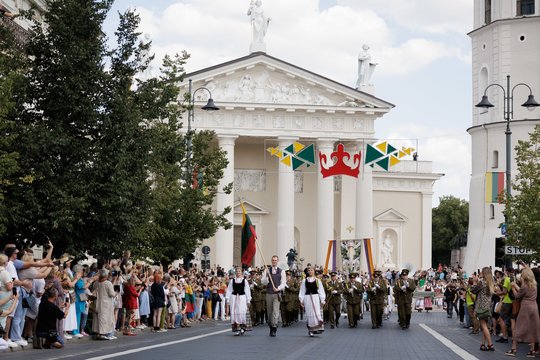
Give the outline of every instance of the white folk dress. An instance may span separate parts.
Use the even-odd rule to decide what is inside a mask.
[[[226,301],[229,303],[230,309],[230,317],[233,331],[237,331],[239,327],[246,329],[246,314],[248,311],[248,305],[251,300],[251,293],[248,281],[241,277],[237,277],[229,282],[225,297]]]
[[[314,277],[308,277],[302,281],[299,294],[300,303],[304,305],[307,321],[307,326],[310,332],[319,332],[324,331],[324,323],[321,311],[321,305],[325,303],[326,299],[326,295],[321,281]]]

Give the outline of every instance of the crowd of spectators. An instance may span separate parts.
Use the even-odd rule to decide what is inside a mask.
[[[33,344],[37,348],[62,348],[66,340],[90,336],[97,340],[115,340],[119,334],[126,336],[136,336],[138,331],[151,326],[153,332],[163,332],[181,327],[190,327],[193,323],[213,319],[225,320],[227,316],[224,297],[227,287],[228,275],[221,268],[205,271],[172,267],[165,269],[161,266],[155,266],[133,261],[128,250],[121,259],[112,260],[98,267],[96,262],[90,265],[74,264],[74,258],[67,253],[58,259],[52,259],[53,245],[49,243],[45,257],[40,260],[35,260],[31,249],[20,250],[13,244],[7,244],[0,258],[0,350]]]
[[[91,336],[97,340],[115,340],[117,335],[136,336],[138,331],[150,327],[152,332],[163,332],[210,319],[225,320],[229,317],[225,299],[229,279],[234,277],[234,269],[225,270],[219,267],[203,271],[195,266],[191,269],[156,266],[132,260],[130,252],[126,251],[121,259],[112,260],[99,266],[95,263],[88,265],[75,264],[73,256],[65,253],[60,259],[52,259],[53,245],[49,243],[45,257],[40,260],[35,260],[31,249],[20,250],[13,244],[7,244],[0,257],[0,350],[28,345],[30,341],[37,348],[62,348],[67,338]],[[540,353],[536,345],[540,339],[540,300],[537,295],[540,270],[520,263],[517,269],[507,268],[502,271],[485,268],[471,274],[464,272],[458,264],[413,272],[417,287],[413,306],[418,311],[429,311],[435,307],[445,309],[448,318],[456,317],[463,328],[469,329],[472,336],[478,334],[482,337],[480,351],[494,351],[492,337],[497,337],[496,342],[511,344],[506,355],[515,356],[518,343],[525,342],[530,346],[527,356],[533,357]],[[383,275],[389,285],[394,285],[399,273],[388,269]],[[395,305],[390,291],[385,312],[387,318]],[[360,273],[357,280],[367,282],[370,274]],[[250,268],[245,273],[259,273],[264,269]],[[345,279],[347,274],[338,270],[338,278]],[[362,309],[367,311],[368,301],[362,301]]]

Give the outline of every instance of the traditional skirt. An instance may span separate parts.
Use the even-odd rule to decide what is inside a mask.
[[[324,331],[324,323],[323,318],[321,314],[321,306],[320,299],[318,294],[306,294],[304,300],[305,313],[307,321],[307,326],[310,331]]]

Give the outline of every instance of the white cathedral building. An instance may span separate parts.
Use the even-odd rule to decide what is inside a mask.
[[[474,0],[474,29],[469,34],[472,40],[473,104],[477,104],[481,99],[487,86],[496,83],[507,89],[507,76],[511,76],[510,90],[516,86],[507,96],[513,97],[513,116],[510,123],[511,137],[511,174],[514,179],[516,174],[515,147],[518,141],[529,139],[529,134],[540,121],[540,108],[527,109],[521,106],[528,98],[529,90],[526,86],[516,84],[523,83],[528,85],[537,99],[540,95],[540,0]],[[503,115],[505,107],[504,99],[505,95],[500,87],[494,85],[488,89],[486,94],[494,107],[488,111],[482,108],[473,108],[473,124],[468,130],[472,140],[472,172],[470,186],[469,226],[467,245],[462,252],[463,268],[470,273],[485,266],[495,266],[495,239],[503,236],[500,226],[505,221],[502,212],[505,206],[491,201],[486,193],[486,174],[492,172],[506,172],[506,140],[505,136],[506,122]]]
[[[227,152],[228,163],[220,187],[233,182],[235,190],[230,194],[218,193],[214,206],[219,210],[230,207],[234,210],[228,218],[235,225],[229,230],[219,229],[215,237],[205,240],[196,253],[196,262],[204,258],[212,265],[219,265],[227,269],[234,265],[240,265],[242,212],[240,205],[241,200],[256,229],[259,245],[267,263],[272,255],[279,255],[282,265],[290,248],[295,248],[305,264],[325,265],[329,240],[338,240],[337,244],[344,244],[346,240],[371,239],[373,262],[376,267],[396,269],[405,265],[419,269],[428,269],[432,264],[431,227],[433,184],[443,175],[433,173],[430,161],[404,160],[384,171],[363,164],[366,146],[377,142],[375,124],[395,106],[373,95],[374,87],[369,81],[374,65],[369,62],[365,46],[359,58],[359,90],[267,54],[264,37],[268,23],[260,12],[261,18],[252,20],[253,37],[249,55],[187,74],[183,87],[188,91],[188,80],[192,80],[194,90],[203,87],[210,90],[219,111],[208,113],[199,109],[209,99],[206,91],[197,92],[195,98],[197,108],[192,126],[197,130],[207,129],[214,130],[220,147]],[[362,152],[359,178],[348,176],[332,176],[323,178],[319,170],[318,152],[329,155],[342,143],[347,152]],[[316,153],[314,166],[303,165],[294,170],[269,152],[268,148],[283,149],[295,143],[305,146],[314,145]],[[261,266],[263,261],[258,249],[252,265]],[[367,270],[363,249],[360,257],[362,270]],[[335,267],[341,268],[339,249]],[[202,255],[202,246],[210,250],[209,255]]]

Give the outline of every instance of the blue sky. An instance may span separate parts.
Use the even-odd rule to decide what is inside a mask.
[[[470,39],[466,34],[472,30],[473,7],[470,0],[263,0],[264,14],[272,19],[266,38],[268,54],[353,87],[356,80],[356,58],[364,43],[369,44],[372,58],[378,65],[371,79],[375,86],[375,95],[396,105],[390,113],[376,122],[377,137],[381,139],[410,139],[411,146],[418,143],[419,159],[433,161],[433,171],[446,174],[434,187],[434,206],[441,195],[453,195],[468,200],[470,165],[470,138],[466,131],[472,121]],[[185,50],[193,56],[185,68],[192,71],[247,55],[250,41],[249,20],[246,13],[251,0],[117,0],[106,24],[106,31],[111,37],[117,22],[116,12],[134,7],[142,16],[141,31],[151,37],[156,59]]]

